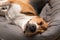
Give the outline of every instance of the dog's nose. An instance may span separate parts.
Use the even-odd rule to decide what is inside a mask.
[[[33,33],[34,32],[36,31],[36,25],[34,24],[27,24],[27,29],[28,31]]]

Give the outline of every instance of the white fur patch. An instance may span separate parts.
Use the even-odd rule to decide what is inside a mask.
[[[27,26],[25,26],[29,20],[33,18],[35,16],[27,16],[24,14],[23,14],[19,12],[23,9],[22,8],[20,5],[16,4],[12,4],[12,5],[9,11],[8,12],[8,16],[7,14],[8,19],[12,19],[14,23],[23,29],[21,30],[24,31],[26,27]],[[14,17],[15,19],[14,21],[13,19]],[[17,16],[19,17],[16,17]]]
[[[21,30],[25,31],[26,25],[28,22],[29,20],[30,22],[30,18],[31,19],[35,16],[26,16],[22,15],[21,18],[17,18],[14,22],[16,22],[14,23],[18,25],[23,29]]]
[[[11,19],[15,17],[15,16],[19,16],[20,14],[21,9],[22,10],[21,6],[17,4],[12,4],[12,5],[8,12],[8,15]]]

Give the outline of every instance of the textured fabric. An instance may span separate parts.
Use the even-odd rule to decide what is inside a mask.
[[[60,4],[59,4],[60,3],[60,0],[50,0],[49,4],[46,4],[46,6],[43,9],[40,15],[42,17],[48,22],[49,22],[49,27],[45,33],[42,34],[46,38],[46,40],[55,40],[58,39],[59,36],[60,36]],[[50,5],[49,4],[50,4]]]

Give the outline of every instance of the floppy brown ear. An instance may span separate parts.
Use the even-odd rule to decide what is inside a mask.
[[[27,14],[31,13],[35,15],[37,15],[37,13],[33,7],[28,3],[24,3],[20,4],[22,5],[22,11],[20,11],[26,14],[27,12]]]

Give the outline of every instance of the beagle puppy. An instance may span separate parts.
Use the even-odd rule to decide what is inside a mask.
[[[42,19],[44,18],[39,17],[37,14],[37,13],[33,7],[29,2],[31,1],[29,0],[0,0],[0,13],[1,11],[0,15],[1,14],[5,15],[5,16],[7,19],[8,20],[20,27],[25,35],[28,36],[32,36],[37,34],[42,33],[48,28],[48,23],[44,20]],[[5,14],[3,14],[3,13],[4,13]]]

